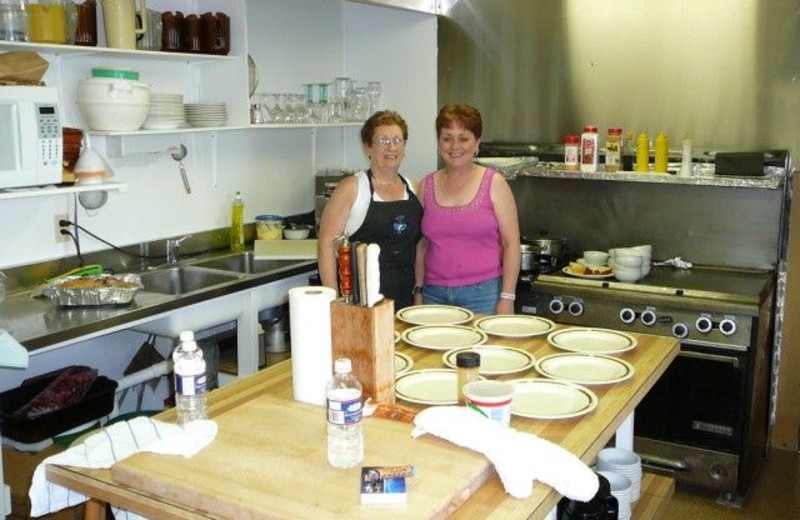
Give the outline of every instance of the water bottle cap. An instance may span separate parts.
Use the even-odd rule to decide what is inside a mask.
[[[180,332],[179,338],[181,342],[189,341],[193,341],[194,339],[194,335],[193,331],[189,330],[185,330]]]
[[[183,351],[190,352],[196,351],[198,348],[198,346],[196,342],[192,340],[190,340],[182,343],[182,347],[181,348]]]
[[[334,365],[334,373],[347,373],[351,371],[352,367],[351,360],[347,358],[341,358],[335,360]]]

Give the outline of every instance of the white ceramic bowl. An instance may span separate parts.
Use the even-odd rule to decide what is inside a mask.
[[[306,228],[300,228],[296,229],[284,228],[283,232],[286,239],[291,240],[296,240],[307,239],[310,233],[310,229]]]
[[[652,255],[652,245],[640,245],[629,248],[632,249],[637,253],[640,254],[644,257],[644,256],[651,257]]]
[[[149,85],[137,81],[97,77],[80,80],[78,88],[78,105],[81,113],[90,129],[101,131],[131,131],[138,130],[146,119],[149,107],[150,89]]]
[[[584,251],[583,258],[587,264],[592,265],[606,265],[609,258],[609,254],[603,251]]]
[[[642,276],[641,270],[638,268],[635,269],[615,266],[613,270],[613,274],[619,281],[632,283],[640,279]]]
[[[617,253],[614,260],[615,266],[620,267],[624,267],[637,269],[637,270],[641,268],[643,261],[642,257],[638,255],[634,255],[622,254]]]

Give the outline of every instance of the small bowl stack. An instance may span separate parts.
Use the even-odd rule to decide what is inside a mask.
[[[185,123],[183,99],[183,95],[179,94],[157,93],[151,93],[148,113],[143,126],[146,129],[158,130],[167,129],[174,129],[179,127]]]
[[[195,104],[185,104],[185,112],[186,120],[191,126],[198,127],[212,127],[225,126],[227,119],[226,103],[197,103]]]
[[[642,473],[641,460],[640,456],[636,453],[630,450],[619,448],[604,448],[598,453],[596,467],[599,472],[609,471],[621,474],[628,478],[631,484],[630,495],[631,502],[637,501],[640,497]]]
[[[641,279],[649,274],[651,267],[652,245],[642,245],[625,248],[617,248],[609,251],[610,255],[609,262],[613,269],[614,275],[617,279],[623,282],[633,283]]]

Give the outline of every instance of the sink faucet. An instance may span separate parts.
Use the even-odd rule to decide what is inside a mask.
[[[179,239],[167,239],[166,244],[166,260],[168,264],[174,264],[178,263],[179,259],[179,251],[180,243],[187,239],[193,235],[189,234]]]

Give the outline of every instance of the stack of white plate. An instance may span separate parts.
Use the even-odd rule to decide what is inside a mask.
[[[155,93],[151,93],[150,97],[148,113],[143,126],[146,129],[160,130],[161,129],[172,129],[180,127],[185,121],[183,99],[183,95],[179,94]]]
[[[191,125],[197,127],[209,127],[224,126],[227,120],[226,103],[198,103],[196,104],[185,104],[185,110],[186,120]]]
[[[606,478],[609,482],[611,494],[618,500],[618,520],[630,520],[632,514],[631,503],[632,484],[630,479],[621,473],[609,471],[599,471],[598,474]]]
[[[604,471],[616,472],[628,477],[631,483],[631,503],[639,500],[642,475],[641,460],[638,454],[630,450],[619,448],[605,448],[598,453],[597,460],[597,470],[601,472]]]

